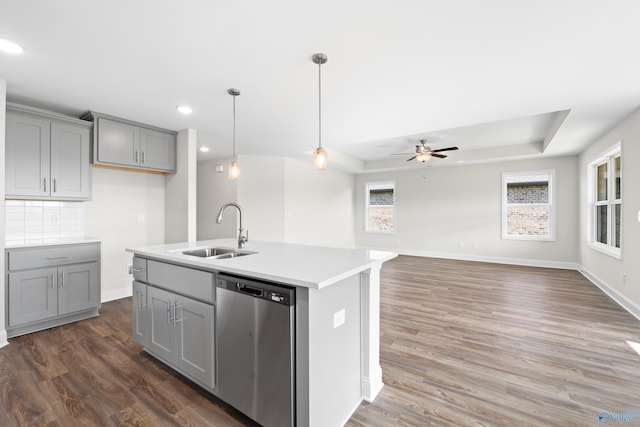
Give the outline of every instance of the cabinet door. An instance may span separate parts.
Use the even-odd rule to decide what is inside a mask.
[[[208,386],[213,388],[215,384],[214,369],[214,307],[210,305],[184,297],[177,296],[176,317],[177,349],[177,368]]]
[[[153,353],[158,357],[174,365],[175,365],[176,357],[175,329],[173,325],[172,315],[173,313],[172,307],[175,302],[175,295],[169,292],[153,287],[149,286],[147,296],[148,300],[149,320],[148,331],[149,333],[147,349]]]
[[[98,307],[100,303],[98,269],[97,262],[58,267],[58,314],[62,315]]]
[[[41,197],[49,195],[50,185],[49,179],[50,173],[50,121],[36,118],[31,116],[12,113],[7,113],[6,132],[6,196],[15,196]]]
[[[9,326],[13,326],[55,317],[57,314],[57,297],[56,280],[57,268],[45,268],[20,272],[9,273],[8,306],[8,314]]]
[[[51,197],[86,199],[90,198],[90,133],[88,128],[71,124],[51,122]]]
[[[141,166],[146,168],[175,171],[176,167],[176,136],[171,134],[143,128],[141,130]]]
[[[140,129],[139,127],[102,118],[97,118],[98,131],[97,140],[97,162],[128,166],[140,166]]]
[[[146,347],[148,344],[148,315],[147,294],[148,286],[138,281],[133,281],[133,336],[135,341]]]

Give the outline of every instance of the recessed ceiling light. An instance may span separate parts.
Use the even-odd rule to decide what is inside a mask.
[[[17,44],[8,40],[4,39],[0,39],[0,51],[11,54],[18,54],[23,52],[23,48]]]
[[[188,114],[192,113],[192,109],[189,106],[183,105],[179,106],[178,105],[177,109],[180,113],[184,114]]]
[[[200,146],[200,151],[203,152],[208,152],[209,150],[209,148],[205,146],[201,147]]]

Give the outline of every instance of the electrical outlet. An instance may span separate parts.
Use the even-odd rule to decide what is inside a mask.
[[[133,273],[133,268],[132,264],[128,264],[127,267],[127,273],[128,275],[132,275]]]
[[[622,278],[622,283],[625,284],[626,284],[627,278],[627,274],[625,273],[623,273]]]
[[[459,243],[459,247],[462,248],[464,248],[464,242],[460,241]]]
[[[473,248],[476,249],[478,249],[479,245],[478,242],[474,242],[473,244]]]

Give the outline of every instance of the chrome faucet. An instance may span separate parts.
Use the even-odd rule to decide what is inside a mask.
[[[248,230],[243,230],[242,214],[242,210],[239,204],[232,202],[230,202],[223,205],[220,209],[218,214],[216,218],[216,223],[218,224],[222,221],[223,211],[229,206],[233,206],[237,208],[239,212],[239,223],[238,244],[238,248],[244,248],[245,244],[248,240]]]

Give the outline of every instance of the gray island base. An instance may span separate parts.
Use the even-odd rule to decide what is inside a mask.
[[[322,247],[265,242],[248,242],[242,254],[204,257],[191,254],[207,252],[199,249],[216,248],[232,251],[238,243],[233,239],[215,240],[128,248],[134,255],[134,338],[151,354],[266,427],[287,425],[319,427],[344,425],[362,401],[373,401],[383,386],[379,361],[380,271],[382,264],[396,256],[393,252]],[[233,350],[238,353],[236,358],[228,356]]]

